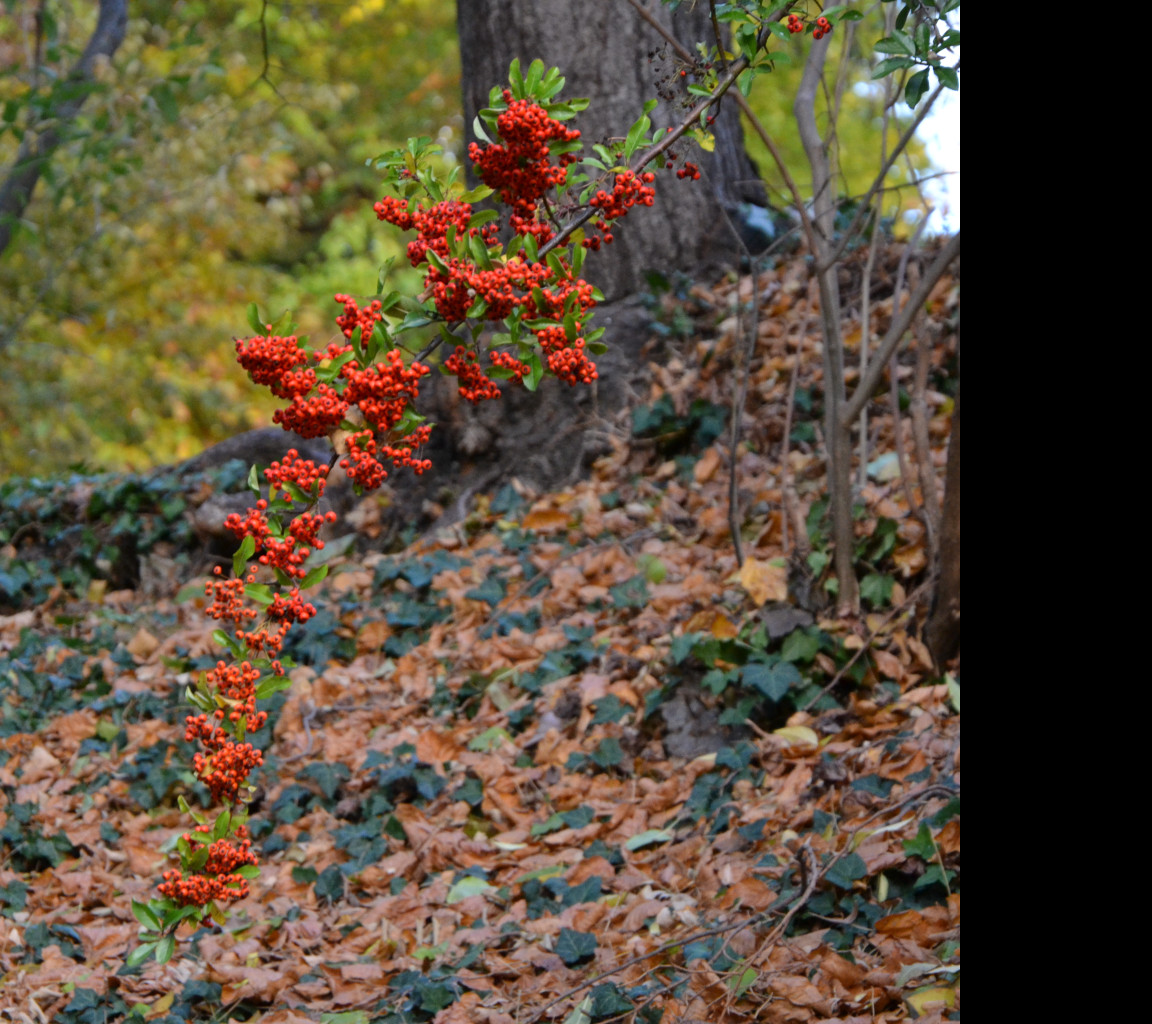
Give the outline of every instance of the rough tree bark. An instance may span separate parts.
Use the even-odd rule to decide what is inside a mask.
[[[85,88],[78,88],[53,110],[51,120],[41,125],[32,125],[28,127],[10,171],[0,187],[0,255],[6,249],[11,239],[13,226],[23,214],[29,203],[45,164],[62,140],[61,128],[77,115],[90,91]],[[127,0],[100,0],[97,24],[82,54],[69,74],[69,80],[80,85],[92,82],[95,61],[100,57],[111,57],[123,42],[127,25]]]

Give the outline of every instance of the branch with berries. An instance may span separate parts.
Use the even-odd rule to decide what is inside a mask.
[[[248,311],[254,335],[235,341],[237,360],[251,378],[283,402],[272,419],[305,438],[329,437],[335,452],[326,466],[302,458],[295,450],[248,478],[256,499],[244,515],[231,515],[226,524],[240,542],[229,577],[218,567],[206,585],[207,615],[220,623],[213,636],[226,655],[185,694],[195,713],[186,718],[185,738],[198,746],[192,768],[217,812],[212,820],[179,801],[196,824],[175,843],[179,866],[166,871],[155,898],[131,906],[141,926],[141,942],[128,961],[170,960],[181,923],[226,922],[228,905],[246,897],[259,869],[246,822],[252,775],[264,762],[253,738],[268,722],[258,703],[291,685],[284,643],[290,629],[317,614],[303,594],[326,577],[321,531],[336,515],[319,509],[330,473],[338,464],[361,494],[378,488],[399,468],[423,474],[432,464],[420,454],[432,427],[415,411],[422,381],[433,368],[423,359],[444,342],[451,343],[438,369],[457,378],[459,395],[473,404],[501,397],[501,383],[534,391],[546,374],[573,386],[596,381],[601,331],[589,329],[591,314],[603,295],[580,275],[586,254],[612,242],[615,226],[634,209],[654,204],[656,174],[643,166],[676,167],[665,133],[651,128],[649,104],[625,137],[585,155],[579,131],[566,125],[588,102],[557,99],[564,77],[536,60],[526,73],[513,61],[507,88],[493,89],[468,155],[482,184],[471,191],[437,172],[437,148],[423,139],[376,159],[392,191],[373,206],[378,219],[415,234],[406,251],[411,265],[424,271],[424,290],[417,299],[382,290],[365,304],[338,293],[340,337],[321,348],[311,348],[288,323],[266,324],[253,304]],[[403,334],[431,327],[438,335],[415,359],[401,342]],[[475,205],[492,195],[502,204],[503,213]],[[679,177],[699,178],[696,166],[684,161]],[[495,322],[503,326],[494,336],[483,332]]]

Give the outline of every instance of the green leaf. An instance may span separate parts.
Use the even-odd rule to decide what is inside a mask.
[[[332,865],[321,873],[317,879],[314,888],[317,897],[323,899],[336,900],[343,897],[345,889],[344,876],[337,865]]]
[[[891,576],[884,574],[869,573],[860,581],[860,595],[863,600],[867,600],[873,608],[878,608],[890,602],[892,595],[895,581]]]
[[[915,107],[929,87],[929,72],[927,68],[910,76],[905,89],[905,102],[911,107]]]
[[[470,204],[478,202],[493,194],[494,190],[490,186],[480,185],[475,188],[464,192],[459,196],[459,201]],[[487,210],[474,213],[470,222],[471,226],[478,226],[487,220],[497,218],[498,214],[493,210]],[[483,214],[491,214],[484,220],[477,220]]]
[[[784,639],[781,650],[781,657],[788,662],[809,662],[814,658],[819,649],[819,637],[805,630],[795,630]]]
[[[440,273],[447,276],[450,272],[448,267],[440,256],[432,249],[428,248],[425,253],[425,256],[430,265],[432,266]]]
[[[621,765],[625,755],[618,739],[614,737],[608,737],[602,741],[592,755],[592,761],[600,767],[605,769]]]
[[[167,934],[158,941],[155,948],[156,954],[156,959],[159,964],[167,963],[173,956],[175,945],[175,937],[171,934]]]
[[[509,79],[514,97],[518,99],[524,97],[524,89],[525,81],[521,71],[519,58],[514,58],[510,64],[509,73]]]
[[[870,77],[873,81],[887,76],[898,70],[910,68],[916,66],[916,62],[912,58],[906,57],[891,57],[880,62],[872,72]]]
[[[234,656],[239,657],[243,650],[238,641],[221,629],[215,629],[212,634],[214,641],[219,645],[229,650]]]
[[[262,335],[266,328],[260,317],[258,306],[254,301],[247,306],[247,316],[248,322],[254,333],[258,335]]]
[[[480,227],[486,224],[499,219],[499,213],[493,209],[484,209],[473,213],[470,218],[470,227]],[[489,193],[493,190],[486,189]]]
[[[554,952],[562,959],[566,966],[572,967],[592,957],[598,945],[595,934],[578,931],[564,926],[555,940]]]
[[[893,53],[901,53],[913,57],[917,52],[914,40],[906,33],[898,29],[894,29],[893,33],[888,37],[879,41],[875,48],[878,52]]]
[[[940,84],[951,90],[955,91],[959,91],[959,81],[957,72],[954,69],[946,67],[936,67],[934,72]]]
[[[919,857],[925,861],[932,861],[936,855],[936,847],[932,837],[930,827],[922,822],[917,834],[912,840],[902,841],[903,850],[906,855]]]
[[[649,829],[631,837],[623,844],[624,850],[635,851],[659,843],[670,842],[673,838],[673,833],[665,829]]]
[[[272,676],[260,681],[255,690],[255,696],[257,700],[264,700],[270,697],[274,694],[283,690],[289,689],[292,685],[291,679],[286,676]]]
[[[154,954],[158,946],[158,942],[145,942],[140,945],[130,953],[126,960],[126,965],[130,967],[136,967],[145,961]]]
[[[825,874],[825,878],[841,888],[850,889],[856,880],[863,878],[867,875],[867,866],[861,857],[853,851],[841,857]]]
[[[614,982],[609,981],[596,986],[591,993],[592,1001],[591,1014],[593,1018],[613,1017],[628,1013],[634,1009],[632,1002],[626,998]]]
[[[133,914],[141,925],[152,930],[156,931],[160,930],[161,925],[158,917],[147,904],[134,900],[130,903]]]
[[[325,564],[311,569],[306,575],[300,585],[301,590],[307,589],[315,585],[325,579],[329,570],[329,566]]]
[[[523,360],[530,368],[530,373],[521,380],[527,391],[534,392],[543,376],[544,370],[538,349],[532,349]]]
[[[945,682],[948,688],[949,700],[956,712],[960,714],[960,685],[950,673],[945,675]]]
[[[763,662],[748,662],[741,670],[741,679],[744,686],[754,688],[772,701],[778,702],[784,698],[792,688],[800,686],[804,681],[800,672],[788,659],[770,664]]]
[[[509,733],[501,727],[494,726],[473,737],[468,743],[468,747],[471,751],[484,753],[493,751],[511,740]]]
[[[254,603],[264,607],[271,605],[275,601],[275,596],[272,592],[269,586],[262,584],[247,584],[244,589],[245,596]]]
[[[226,836],[230,832],[232,823],[232,815],[230,810],[224,809],[217,817],[213,825],[210,840],[214,842]]]
[[[560,830],[565,827],[564,818],[558,813],[554,813],[544,822],[538,822],[533,824],[530,828],[530,835],[534,837],[549,834]]]
[[[623,160],[627,163],[631,158],[642,138],[644,138],[651,124],[650,118],[645,113],[631,126],[626,139],[623,154]]]
[[[489,144],[493,144],[493,141],[485,129],[484,124],[480,116],[475,116],[473,124],[473,131],[477,139]]]
[[[450,888],[446,898],[446,904],[451,905],[472,897],[485,895],[497,891],[495,887],[482,878],[468,875],[456,881]]]
[[[755,968],[748,967],[739,975],[731,974],[728,978],[726,983],[736,997],[738,998],[742,996],[748,991],[758,978],[759,974]]]
[[[544,67],[542,60],[536,58],[530,66],[528,75],[525,82],[525,91],[527,95],[534,95],[543,75]]]
[[[255,538],[250,534],[245,536],[239,548],[234,555],[233,560],[233,571],[235,576],[239,577],[243,576],[245,567],[255,551]]]

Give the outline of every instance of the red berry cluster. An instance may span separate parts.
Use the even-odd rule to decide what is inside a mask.
[[[157,887],[160,894],[182,906],[205,906],[211,903],[225,903],[245,898],[249,893],[248,881],[238,874],[232,874],[210,877],[204,874],[194,874],[185,879],[181,871],[173,869],[163,873],[165,881]]]
[[[818,40],[831,33],[833,27],[828,18],[822,16],[816,19],[816,27],[813,32],[813,38]]]
[[[699,180],[701,176],[699,169],[693,162],[686,161],[683,167],[676,172],[678,178],[682,180],[686,179]]]
[[[311,492],[314,485],[318,485],[316,493],[318,497],[323,495],[329,467],[325,465],[317,466],[314,461],[300,459],[297,449],[289,449],[282,460],[273,462],[263,473],[270,486],[270,499],[276,500],[278,491],[283,491],[283,497],[290,500],[291,496],[285,485],[291,484],[306,492]]]
[[[418,476],[431,468],[431,460],[415,458],[414,452],[429,440],[431,426],[420,426],[405,437],[404,443],[395,445],[378,442],[372,430],[366,430],[353,433],[348,439],[347,455],[341,461],[341,465],[351,480],[365,490],[371,490],[380,486],[388,476],[381,460],[388,459],[394,466],[412,468]]]
[[[263,764],[262,753],[249,743],[236,743],[220,724],[225,712],[220,710],[215,713],[214,720],[203,714],[186,718],[185,741],[190,742],[198,741],[208,753],[196,753],[193,760],[194,772],[209,789],[215,803],[232,804],[236,802],[239,790],[253,770]]]
[[[550,162],[550,142],[572,142],[580,138],[580,131],[569,129],[549,116],[541,106],[528,99],[513,100],[511,90],[504,90],[503,97],[508,106],[497,118],[497,129],[505,145],[495,144],[483,147],[471,142],[468,156],[473,162],[478,176],[488,186],[498,191],[504,203],[511,208],[510,225],[515,234],[532,235],[542,244],[555,235],[551,225],[537,218],[538,203],[548,190],[565,183],[568,165],[577,159],[573,153],[564,153],[555,165]]]
[[[260,678],[260,672],[246,660],[239,665],[229,665],[223,661],[218,661],[216,667],[206,673],[206,682],[217,689],[222,696],[233,706],[227,717],[233,724],[243,718],[247,732],[253,732],[262,727],[267,718],[267,712],[256,710],[255,686]]]
[[[459,395],[475,405],[485,400],[500,398],[500,391],[495,382],[488,378],[478,363],[476,353],[459,345],[452,355],[445,359],[444,365],[447,370],[459,378]]]
[[[308,370],[297,372],[297,368],[309,362],[309,354],[300,348],[297,337],[293,336],[258,336],[247,339],[238,339],[235,343],[238,361],[255,383],[268,386],[278,398],[288,398],[309,392],[316,382],[314,371]]]
[[[801,19],[795,14],[789,14],[787,21],[787,27],[790,33],[795,34],[801,33],[804,29],[804,25]]]
[[[489,352],[489,358],[493,365],[504,368],[512,372],[516,377],[521,378],[527,377],[531,372],[531,367],[507,352],[494,350]]]
[[[455,225],[460,236],[480,237],[487,248],[498,244],[497,226],[494,222],[479,228],[469,228],[473,208],[471,204],[455,201],[445,201],[428,208],[417,202],[409,209],[410,204],[405,200],[393,197],[386,197],[373,205],[377,218],[405,230],[416,229],[418,237],[407,245],[407,252],[410,263],[415,267],[425,260],[427,251],[431,248],[440,258],[448,259],[449,253],[446,237],[449,226]]]
[[[244,586],[255,582],[258,566],[252,565],[246,577],[236,577],[226,580],[222,578],[222,569],[218,565],[214,569],[214,575],[219,578],[209,581],[205,587],[205,595],[213,599],[206,610],[206,616],[217,620],[230,622],[236,626],[242,626],[258,617],[258,613],[244,604]]]
[[[651,185],[655,179],[655,173],[646,172],[638,176],[629,169],[615,175],[613,192],[598,190],[588,204],[598,210],[602,216],[595,224],[601,231],[604,244],[613,242],[610,222],[626,215],[629,209],[635,205],[653,206],[655,192]],[[600,248],[600,238],[594,237],[584,239],[583,245],[595,251]]]
[[[598,372],[594,363],[589,360],[584,352],[585,340],[581,337],[570,340],[563,325],[536,332],[542,348],[546,355],[550,371],[559,379],[573,385],[580,383],[590,384],[598,378]]]
[[[207,845],[206,857],[200,871],[185,878],[180,870],[172,870],[164,873],[165,882],[158,887],[161,894],[184,906],[190,905],[203,906],[210,902],[229,902],[245,898],[249,892],[247,880],[236,872],[245,865],[257,865],[257,858],[251,850],[251,840],[246,826],[240,825],[235,830],[236,844],[224,837],[206,845],[203,836],[211,831],[208,825],[197,826],[193,833],[186,833],[181,837],[191,857]]]
[[[403,419],[406,408],[418,398],[420,379],[431,372],[428,366],[415,362],[405,366],[401,352],[395,348],[386,353],[385,360],[363,368],[353,359],[341,367],[341,376],[346,382],[343,397],[347,407],[358,406],[368,422],[378,431],[389,432]]]

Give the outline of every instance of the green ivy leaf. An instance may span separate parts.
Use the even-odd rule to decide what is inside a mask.
[[[571,967],[577,965],[593,956],[598,945],[597,939],[594,934],[563,927],[556,939],[554,950],[567,966]]]

